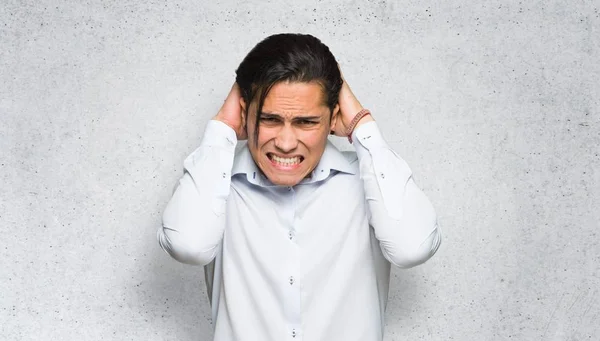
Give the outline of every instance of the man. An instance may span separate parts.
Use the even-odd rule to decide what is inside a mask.
[[[310,35],[282,34],[267,37],[248,54],[237,70],[236,81],[218,114],[208,123],[200,146],[184,160],[184,174],[163,214],[163,227],[157,232],[161,248],[183,263],[205,265],[215,331],[215,340],[250,340],[371,341],[382,340],[391,264],[406,269],[428,260],[438,249],[441,239],[434,210],[428,199],[412,180],[410,168],[385,142],[371,114],[362,107],[343,78],[334,57],[326,46]],[[327,140],[329,134],[348,137],[356,152],[343,153]],[[236,153],[236,141],[248,139]]]

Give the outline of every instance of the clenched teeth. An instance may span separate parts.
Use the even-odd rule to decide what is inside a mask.
[[[282,158],[272,154],[271,153],[270,158],[273,160],[279,163],[287,165],[291,165],[296,164],[301,162],[301,157],[287,158]]]

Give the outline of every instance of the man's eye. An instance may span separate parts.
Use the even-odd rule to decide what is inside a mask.
[[[304,125],[313,125],[317,123],[318,122],[307,120],[301,120],[300,119],[299,124]]]
[[[261,121],[268,122],[276,122],[277,120],[276,118],[268,117],[265,117],[261,118]]]

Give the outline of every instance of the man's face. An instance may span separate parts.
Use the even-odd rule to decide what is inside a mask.
[[[325,103],[322,87],[318,83],[292,82],[281,82],[274,85],[265,99],[262,110],[259,130],[258,141],[256,141],[253,133],[256,125],[257,100],[252,102],[248,112],[242,99],[241,106],[247,114],[248,147],[255,162],[268,179],[274,184],[284,186],[293,186],[309,175],[319,162],[327,143],[327,136],[335,125],[339,106],[335,107],[332,119],[329,108]]]

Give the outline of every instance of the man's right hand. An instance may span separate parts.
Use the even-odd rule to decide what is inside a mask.
[[[245,119],[240,102],[241,96],[241,92],[237,83],[234,83],[223,105],[217,114],[213,119],[225,123],[235,131],[238,140],[243,140],[247,139],[247,135],[245,123]]]

